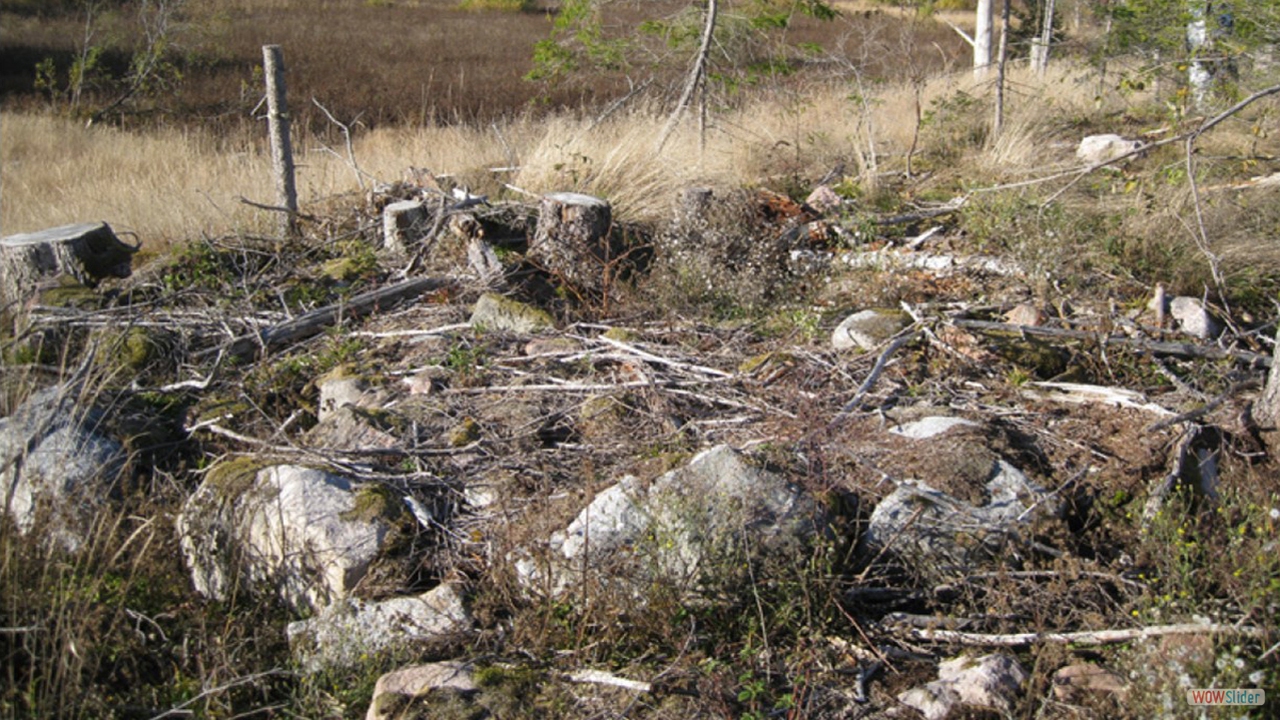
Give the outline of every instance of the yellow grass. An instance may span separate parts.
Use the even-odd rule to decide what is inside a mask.
[[[7,235],[56,225],[97,220],[107,221],[119,232],[135,232],[145,245],[162,245],[207,231],[216,233],[255,226],[254,214],[236,200],[240,196],[269,201],[271,184],[266,162],[252,147],[217,146],[213,139],[197,133],[159,132],[137,135],[104,127],[92,128],[57,118],[4,113],[0,145],[0,228]]]
[[[383,127],[356,137],[355,157],[362,171],[385,183],[403,178],[410,166],[452,175],[480,192],[497,192],[506,184],[534,194],[560,190],[587,192],[611,199],[623,219],[643,220],[663,218],[681,189],[692,184],[771,184],[781,177],[820,175],[845,160],[847,173],[870,183],[867,155],[874,146],[879,170],[899,169],[915,128],[916,90],[914,86],[885,86],[866,104],[850,99],[847,85],[758,101],[738,112],[712,115],[705,143],[699,142],[696,114],[691,111],[660,154],[653,149],[666,117],[643,108],[628,109],[600,123],[565,117],[521,118],[484,128],[456,126]],[[107,127],[88,127],[51,117],[6,113],[1,117],[0,230],[8,234],[75,222],[103,220],[155,247],[205,234],[267,230],[270,220],[238,199],[272,202],[270,169],[261,138],[218,139],[199,130],[136,134]],[[1016,173],[1046,167],[1046,128],[1040,118],[1094,112],[1094,87],[1076,74],[1061,69],[1043,80],[1020,71],[1012,73],[1005,137],[986,147],[985,169]],[[296,142],[300,202],[303,207],[357,188],[357,180],[340,143],[305,136]],[[976,96],[991,90],[966,72],[928,81],[919,90],[922,107],[962,90]],[[493,173],[488,169],[514,166],[519,170]],[[989,118],[977,116],[971,122],[989,124]]]

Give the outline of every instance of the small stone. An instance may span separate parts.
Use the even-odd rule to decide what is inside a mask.
[[[553,337],[540,337],[530,340],[524,347],[525,356],[539,356],[573,352],[581,349],[581,345],[578,341],[571,338],[560,336]]]
[[[322,423],[344,406],[360,407],[372,407],[381,404],[383,399],[380,394],[373,390],[366,379],[353,373],[349,366],[339,366],[315,381],[319,391],[319,405],[316,419]]]
[[[1043,324],[1044,320],[1044,314],[1037,306],[1027,303],[1022,303],[1017,305],[1004,315],[1006,323],[1024,326],[1038,326]]]
[[[460,662],[448,661],[407,667],[382,675],[376,682],[366,720],[386,720],[398,716],[387,711],[397,698],[419,699],[438,689],[460,693],[471,693],[478,690],[469,665]]]
[[[996,653],[975,659],[967,656],[962,656],[940,663],[938,673],[940,682],[949,682],[962,703],[971,706],[994,709],[1004,713],[1011,712],[1024,684],[1030,676],[1016,659],[1008,655]]]
[[[833,333],[832,340],[833,347],[838,350],[857,348],[869,351],[885,342],[910,325],[912,321],[909,315],[899,310],[891,309],[869,309],[852,314],[839,324]]]
[[[897,699],[903,704],[916,710],[927,720],[945,720],[950,714],[952,710],[959,702],[959,698],[948,683],[931,682],[923,686],[916,687],[898,695]]]
[[[1138,140],[1131,140],[1115,134],[1101,134],[1088,136],[1082,139],[1076,151],[1077,158],[1092,165],[1115,159],[1141,147],[1143,143]]]
[[[962,418],[938,416],[929,416],[913,422],[891,428],[889,432],[896,435],[918,440],[928,439],[945,433],[953,428],[965,426],[978,427],[977,423]]]
[[[343,599],[323,609],[314,617],[287,625],[288,639],[303,667],[312,672],[328,667],[351,666],[372,655],[400,650],[444,640],[469,632],[473,627],[473,620],[466,610],[461,596],[452,584],[443,584],[422,595],[393,598],[377,602],[366,602]]]
[[[1128,687],[1120,675],[1092,663],[1078,663],[1060,668],[1052,677],[1054,697],[1062,702],[1079,702],[1089,695],[1102,693],[1115,695],[1122,698],[1128,694]]]
[[[494,293],[485,293],[476,303],[470,321],[473,326],[491,331],[505,331],[526,334],[554,328],[554,319],[546,311]]]
[[[826,185],[820,185],[813,190],[805,200],[806,204],[821,213],[827,213],[838,208],[842,205],[843,200],[836,192]]]
[[[1198,339],[1207,340],[1216,338],[1222,332],[1222,325],[1208,310],[1201,301],[1195,298],[1184,296],[1179,296],[1172,299],[1170,303],[1170,314],[1177,323],[1178,328],[1183,332]]]

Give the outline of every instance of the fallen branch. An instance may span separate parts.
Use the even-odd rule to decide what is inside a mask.
[[[1073,404],[1097,404],[1141,410],[1166,417],[1172,415],[1172,411],[1148,400],[1142,393],[1122,388],[1073,383],[1049,382],[1034,382],[1030,384],[1049,391],[1043,394],[1026,388],[1022,393],[1033,399],[1062,402]]]
[[[907,331],[900,333],[878,358],[871,371],[850,401],[845,404],[833,419],[833,423],[843,419],[856,408],[863,398],[875,384],[890,358],[902,347],[915,339],[919,333],[914,327]]]
[[[624,352],[646,361],[669,366],[674,368],[689,370],[703,374],[724,378],[732,377],[732,373],[727,372],[705,366],[689,364],[676,361],[647,352],[629,344],[603,336],[595,338],[590,338],[575,336],[569,336],[585,342],[601,342],[612,346]]]
[[[1255,367],[1271,367],[1272,358],[1261,354],[1239,350],[1229,350],[1213,346],[1203,346],[1190,343],[1170,342],[1095,333],[1081,330],[1018,325],[961,318],[950,321],[957,327],[993,334],[1004,333],[1021,336],[1032,336],[1052,339],[1089,340],[1111,345],[1127,347],[1133,350],[1159,356],[1170,356],[1183,358],[1216,360],[1229,359]]]
[[[222,347],[208,349],[195,356],[200,357],[224,351],[229,358],[243,358],[259,352],[263,354],[277,347],[309,337],[346,318],[360,317],[404,300],[447,286],[452,280],[437,278],[416,278],[399,282],[392,285],[358,295],[348,300],[309,312],[283,323],[236,338]]]
[[[954,199],[943,206],[882,218],[876,219],[875,224],[881,226],[907,224],[934,218],[953,213],[961,209],[967,201],[967,196]]]
[[[620,677],[604,671],[587,669],[568,673],[567,677],[570,681],[580,683],[592,683],[612,686],[643,693],[648,693],[652,691],[652,685],[647,682],[632,680]]]
[[[1015,647],[1047,643],[1085,645],[1099,645],[1121,643],[1142,639],[1175,635],[1221,634],[1260,638],[1267,637],[1266,628],[1217,624],[1201,624],[1187,623],[1128,629],[1117,629],[1060,633],[1056,632],[1000,634],[989,634],[926,628],[908,628],[907,633],[912,639],[975,646]]]

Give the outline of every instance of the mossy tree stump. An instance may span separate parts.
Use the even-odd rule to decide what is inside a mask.
[[[60,275],[66,275],[89,287],[95,286],[99,280],[109,277],[130,277],[132,257],[138,249],[119,240],[106,222],[76,224],[0,238],[0,299],[5,305],[23,300],[36,292],[42,283]]]

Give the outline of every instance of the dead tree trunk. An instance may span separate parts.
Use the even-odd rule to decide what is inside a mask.
[[[282,212],[279,226],[281,234],[287,236],[297,234],[297,197],[293,157],[290,136],[290,130],[285,77],[282,51],[280,45],[268,45],[263,47],[264,69],[268,106],[269,135],[276,194],[276,205]]]
[[[994,16],[994,0],[978,0],[975,15],[975,29],[972,41],[974,56],[973,68],[975,81],[985,79],[989,67],[991,63],[991,51],[992,31]]]
[[[1047,71],[1054,25],[1055,0],[1047,0],[1044,7],[1044,16],[1040,35],[1033,40],[1031,50],[1031,64],[1034,71],[1040,75],[1044,75]]]
[[[695,91],[705,82],[706,70],[718,15],[718,0],[709,0],[706,12],[703,34],[694,65],[686,81],[685,87],[675,109],[669,117],[655,146],[655,151],[660,153],[692,99]]]
[[[121,242],[107,224],[99,222],[63,226],[32,233],[14,235],[0,239],[0,307],[19,301],[35,293],[42,281],[64,274],[87,286],[93,287],[99,280],[109,277],[128,277],[131,273],[131,261],[138,248]]]
[[[536,232],[527,254],[532,260],[579,292],[597,292],[603,290],[607,281],[606,274],[617,259],[608,239],[611,226],[611,208],[608,202],[598,198],[578,193],[553,193],[542,198]]]

